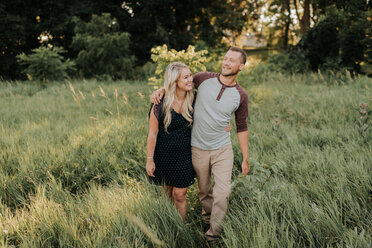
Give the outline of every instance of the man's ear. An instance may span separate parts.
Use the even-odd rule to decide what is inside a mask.
[[[240,64],[239,69],[241,71],[244,69],[245,65],[246,64]]]

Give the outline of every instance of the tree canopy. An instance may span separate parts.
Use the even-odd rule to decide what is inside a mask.
[[[137,65],[142,65],[150,59],[151,48],[164,44],[171,48],[178,50],[185,49],[191,44],[202,41],[211,48],[215,48],[221,45],[222,38],[227,36],[232,37],[232,42],[244,30],[257,33],[268,41],[268,46],[278,48],[288,49],[302,39],[301,46],[310,48],[316,39],[321,39],[319,46],[323,42],[332,47],[337,43],[336,49],[343,54],[341,58],[343,64],[353,64],[354,69],[358,70],[358,63],[368,59],[364,56],[370,56],[370,33],[372,16],[371,11],[371,1],[363,0],[242,0],[162,0],[156,1],[136,0],[116,1],[112,0],[98,1],[46,0],[42,1],[20,0],[0,2],[0,77],[6,79],[19,79],[23,68],[17,63],[16,56],[22,53],[28,54],[34,49],[40,46],[40,40],[45,34],[50,35],[50,43],[54,46],[62,47],[67,51],[65,58],[76,59],[80,51],[72,48],[72,40],[75,35],[75,30],[74,16],[83,22],[89,22],[93,16],[108,13],[119,22],[117,33],[128,33],[130,40],[128,56],[135,55]],[[330,33],[314,33],[323,32],[326,25],[326,20],[340,25],[337,30],[333,30],[330,23]],[[315,60],[324,60],[317,55]],[[334,37],[330,39],[331,33],[335,33]],[[342,21],[336,18],[341,15]],[[336,11],[338,14],[331,15]]]

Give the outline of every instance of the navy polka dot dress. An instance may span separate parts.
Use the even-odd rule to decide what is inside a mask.
[[[164,119],[165,115],[162,110],[163,100],[160,103],[155,105],[153,109],[154,114],[158,120],[159,124],[159,131],[157,137],[156,145],[154,153],[154,160],[155,166],[154,177],[149,177],[150,181],[158,185],[163,184],[179,188],[186,188],[193,184],[195,180],[195,172],[192,165],[191,146],[191,127],[188,121],[183,116],[172,109],[171,114],[171,122],[166,133],[164,126]]]

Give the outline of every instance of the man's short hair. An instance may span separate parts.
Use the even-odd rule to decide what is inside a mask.
[[[240,59],[241,59],[241,63],[244,64],[246,63],[247,54],[246,53],[243,49],[236,47],[230,47],[230,49],[228,50],[238,52],[241,54]]]

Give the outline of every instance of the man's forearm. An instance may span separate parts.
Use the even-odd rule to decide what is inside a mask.
[[[241,132],[237,132],[238,140],[242,154],[243,158],[243,160],[248,160],[248,150],[249,136],[248,131],[245,131]]]

